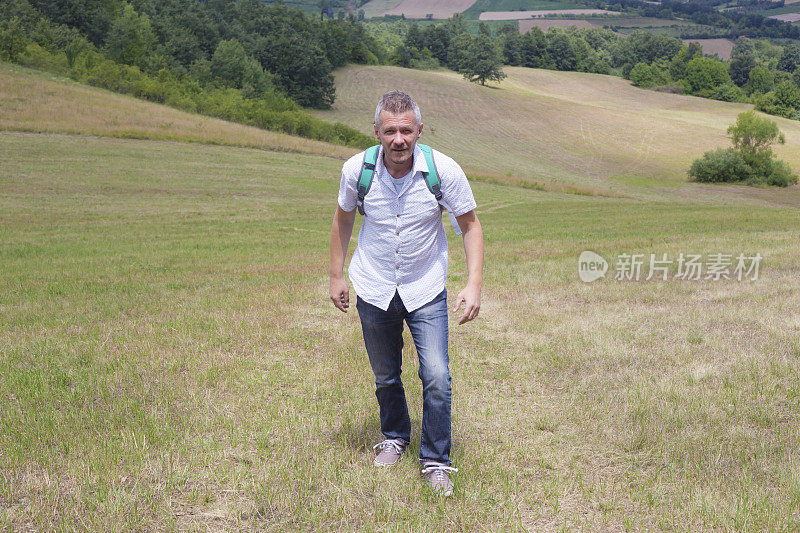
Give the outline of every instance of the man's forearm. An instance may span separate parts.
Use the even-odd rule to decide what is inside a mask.
[[[464,232],[463,239],[467,265],[468,275],[467,285],[482,287],[482,275],[484,263],[484,246],[482,228],[480,223],[476,217]]]
[[[342,278],[344,263],[354,223],[355,216],[342,210],[337,205],[337,210],[334,216],[332,227],[330,242],[330,271],[329,273],[331,278]]]

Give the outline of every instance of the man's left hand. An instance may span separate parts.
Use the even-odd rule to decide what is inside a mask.
[[[459,325],[460,325],[472,320],[478,316],[480,305],[481,286],[477,285],[468,285],[456,296],[453,312],[456,312],[464,302],[465,306],[464,312],[459,321]]]

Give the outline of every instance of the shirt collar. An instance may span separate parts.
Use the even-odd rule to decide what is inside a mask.
[[[414,147],[413,156],[413,163],[411,177],[415,176],[417,172],[427,173],[429,170],[425,157],[417,142]],[[388,178],[392,179],[383,163],[383,149],[381,146],[378,156],[379,163],[383,168],[383,170]]]

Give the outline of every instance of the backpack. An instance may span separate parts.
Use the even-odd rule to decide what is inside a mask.
[[[371,186],[375,170],[380,145],[375,145],[365,150],[361,171],[357,186],[357,204],[358,210],[361,215],[365,215],[364,206],[364,200]],[[423,144],[417,143],[423,154],[427,163],[428,171],[423,173],[426,184],[429,190],[434,196],[442,208],[446,208],[442,200],[443,196],[437,171],[431,147]],[[452,225],[457,235],[462,234],[456,220],[448,210]]]

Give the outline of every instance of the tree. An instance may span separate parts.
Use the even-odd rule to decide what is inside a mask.
[[[772,157],[771,146],[776,143],[785,144],[785,137],[778,127],[776,123],[768,119],[759,117],[753,110],[738,114],[737,122],[726,130],[731,138],[734,148],[741,153],[747,163],[753,165]]]
[[[547,48],[547,53],[555,69],[565,71],[571,71],[575,70],[578,62],[578,58],[574,44],[567,32],[563,31],[555,31],[551,30],[546,34]]]
[[[461,74],[467,79],[472,82],[480,82],[482,86],[488,81],[500,81],[506,77],[502,70],[502,56],[490,37],[482,34],[472,38],[468,49],[468,53],[462,58],[462,64],[460,70]]]
[[[232,39],[220,42],[212,57],[210,66],[212,75],[223,80],[226,85],[236,88],[243,89],[247,92],[251,92],[255,95],[262,95],[266,91],[270,84],[269,80],[258,61],[247,55],[243,45],[238,40]]]
[[[27,40],[20,24],[20,20],[16,17],[12,17],[9,21],[0,21],[0,60],[16,62],[20,53],[24,51],[27,44]]]
[[[778,61],[777,66],[778,69],[786,72],[793,73],[800,67],[800,47],[794,44],[790,44],[785,46],[782,54]]]
[[[772,90],[774,83],[774,75],[768,68],[761,66],[755,66],[750,72],[748,77],[747,90],[748,94],[765,94],[771,90]]]
[[[733,57],[730,61],[729,66],[729,73],[732,80],[737,86],[741,87],[745,85],[749,79],[750,72],[756,65],[755,55],[750,53],[744,53]]]
[[[106,46],[110,58],[116,61],[132,65],[143,65],[148,54],[152,53],[156,40],[147,14],[138,14],[131,4],[124,2],[121,15],[113,20],[106,41]]]
[[[652,72],[650,66],[642,62],[638,62],[631,70],[629,74],[629,79],[635,86],[642,87],[650,87],[654,85]]]
[[[717,87],[731,82],[726,65],[720,61],[712,58],[704,57],[696,57],[687,63],[684,81],[688,87],[689,92],[705,96],[709,96]]]
[[[534,27],[522,36],[520,47],[520,61],[522,66],[533,68],[540,68],[545,66],[547,62],[546,57],[546,39],[543,31],[539,27]]]

